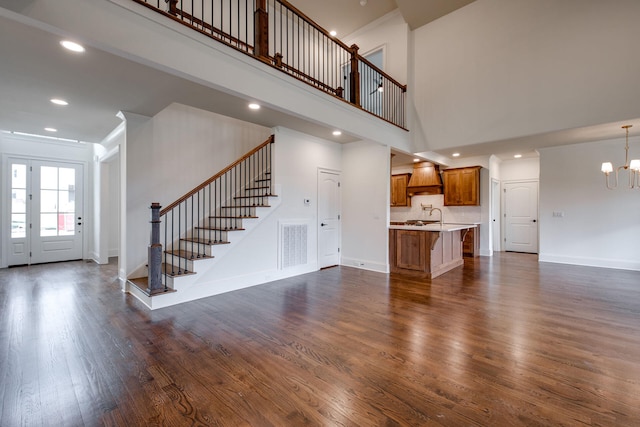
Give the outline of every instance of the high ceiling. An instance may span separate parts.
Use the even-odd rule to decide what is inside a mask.
[[[246,101],[192,82],[91,47],[81,55],[65,51],[59,45],[62,35],[18,13],[29,8],[29,0],[0,0],[0,116],[0,130],[6,130],[90,142],[99,142],[121,122],[115,115],[120,111],[131,111],[151,117],[173,102],[178,102],[270,127],[286,123],[287,127],[318,136],[327,135],[327,130],[321,125],[273,110],[262,111],[259,116],[251,115],[246,108]],[[369,0],[362,7],[359,0],[295,0],[291,3],[326,28],[336,29],[344,36],[400,7],[413,27],[445,13],[454,5],[460,5],[470,2],[458,0]],[[71,104],[62,108],[48,102],[55,97],[67,97]],[[342,136],[341,142],[351,142],[353,138]],[[48,127],[58,129],[55,133],[44,131]]]
[[[91,47],[82,56],[68,52],[58,46],[63,34],[12,11],[21,11],[28,8],[30,0],[0,0],[0,111],[0,129],[33,134],[46,134],[45,127],[57,128],[58,132],[47,135],[67,139],[94,142],[102,141],[120,122],[116,115],[121,110],[152,116],[173,102],[182,103],[269,127],[285,124],[289,128],[324,138],[329,133],[327,127],[277,110],[264,109],[259,116],[249,113],[245,100]],[[290,0],[294,5],[327,29],[334,29],[345,37],[397,8],[412,29],[416,28],[468,4],[473,0],[368,0],[362,7],[359,0]],[[524,153],[546,146],[575,143],[620,137],[618,123],[581,129],[568,130],[510,140],[464,147],[465,156],[498,154],[508,158],[516,146]],[[50,104],[49,99],[63,95],[74,102],[63,108]],[[356,139],[344,134],[341,142],[349,142]],[[640,128],[640,121],[633,121],[619,124],[631,124]]]
[[[316,21],[320,25],[328,30],[336,30],[339,36],[346,36],[350,34],[392,11],[398,8],[411,30],[415,29],[471,3],[476,0],[344,0],[289,0],[292,4]]]

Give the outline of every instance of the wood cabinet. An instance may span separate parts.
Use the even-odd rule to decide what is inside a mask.
[[[480,206],[480,166],[472,167],[448,169],[443,171],[444,201],[445,206]]]
[[[407,193],[407,185],[412,174],[407,173],[405,174],[399,174],[391,176],[391,201],[390,203],[392,207],[402,207],[411,206],[411,199]]]
[[[472,228],[467,231],[463,241],[463,256],[470,257],[474,257],[479,256],[480,239],[479,226],[475,227],[477,228]]]
[[[389,259],[390,269],[392,273],[414,274],[431,279],[439,276],[450,270],[463,264],[462,251],[461,230],[437,232],[433,231],[420,231],[397,229],[390,229],[389,242]]]

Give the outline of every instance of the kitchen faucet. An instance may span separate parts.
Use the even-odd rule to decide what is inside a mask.
[[[432,207],[430,208],[422,208],[426,210],[427,209],[429,210],[429,216],[431,216],[433,215],[433,211],[439,211],[440,213],[440,222],[441,228],[443,225],[443,215],[441,209]]]

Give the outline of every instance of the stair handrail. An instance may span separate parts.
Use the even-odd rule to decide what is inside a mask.
[[[247,153],[243,156],[214,175],[163,209],[159,212],[161,217],[191,197],[222,176],[269,144],[274,142],[274,135],[271,135],[267,140]]]

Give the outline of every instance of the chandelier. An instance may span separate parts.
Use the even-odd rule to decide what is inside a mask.
[[[629,188],[640,188],[640,160],[636,159],[629,161],[629,157],[628,153],[629,149],[628,141],[629,133],[629,129],[633,125],[626,125],[621,127],[626,130],[625,160],[625,164],[615,169],[615,184],[611,187],[609,180],[609,176],[614,170],[612,162],[603,162],[601,170],[605,175],[606,187],[609,189],[613,189],[617,187],[618,183],[618,175],[621,169],[628,170],[629,172]]]

